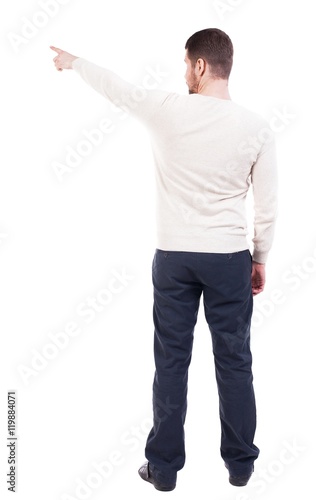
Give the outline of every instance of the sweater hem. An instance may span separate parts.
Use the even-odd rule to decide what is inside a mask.
[[[211,237],[207,239],[195,236],[163,235],[158,233],[157,242],[157,248],[166,251],[176,251],[206,253],[232,253],[249,250],[249,245],[246,237],[242,236],[230,237],[222,237],[216,236],[212,241]]]

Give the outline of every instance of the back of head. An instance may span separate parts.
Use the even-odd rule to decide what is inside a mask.
[[[213,78],[228,80],[232,68],[233,60],[233,45],[228,35],[219,29],[213,28],[209,28],[197,32],[190,37],[187,41],[185,47],[187,50],[187,55],[193,65],[194,65],[199,58],[203,59],[210,66]]]

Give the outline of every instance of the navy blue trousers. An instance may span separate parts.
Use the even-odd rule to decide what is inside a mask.
[[[153,314],[155,329],[154,338],[155,375],[153,385],[153,405],[154,423],[146,442],[145,455],[152,467],[152,472],[160,482],[171,483],[176,480],[177,472],[184,467],[185,459],[185,447],[184,428],[187,406],[188,371],[192,353],[194,331],[201,297],[203,295],[205,316],[211,333],[219,400],[221,431],[221,456],[232,475],[248,475],[253,469],[254,460],[258,457],[259,450],[253,443],[256,425],[256,407],[253,387],[252,360],[250,345],[250,328],[253,305],[251,282],[252,259],[249,250],[228,254],[169,251],[156,250],[152,266],[154,293],[154,303]]]

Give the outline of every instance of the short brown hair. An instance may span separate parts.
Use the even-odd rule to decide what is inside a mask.
[[[211,66],[213,77],[219,79],[228,79],[232,68],[233,60],[233,45],[228,35],[219,29],[213,28],[209,28],[197,32],[190,37],[186,42],[185,49],[187,49],[188,57],[193,64],[200,58],[206,61]]]

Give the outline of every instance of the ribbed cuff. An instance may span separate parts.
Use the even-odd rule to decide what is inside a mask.
[[[253,252],[252,258],[253,262],[256,262],[260,264],[265,264],[267,260],[268,256],[268,252],[262,252],[255,250]]]

